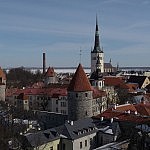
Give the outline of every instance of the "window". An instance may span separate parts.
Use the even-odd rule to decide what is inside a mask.
[[[63,150],[65,150],[65,144],[63,142],[62,149]]]
[[[78,98],[78,93],[76,93],[76,98]]]
[[[82,142],[80,142],[80,149],[82,149]]]
[[[56,104],[58,104],[58,100],[56,100]]]
[[[87,140],[85,140],[85,147],[87,147]]]
[[[61,102],[61,107],[66,107],[66,102]]]
[[[61,110],[62,115],[63,114],[66,114],[66,110]]]
[[[57,144],[57,150],[59,150],[59,144]]]
[[[85,97],[88,97],[88,93],[85,93]]]
[[[56,112],[58,112],[58,108],[56,106]]]
[[[53,150],[53,146],[52,147],[51,145],[50,150]]]
[[[94,139],[90,138],[90,146],[92,144],[92,140]]]

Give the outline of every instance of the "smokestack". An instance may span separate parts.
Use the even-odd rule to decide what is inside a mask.
[[[45,74],[46,66],[46,62],[45,53],[43,53],[43,76]]]

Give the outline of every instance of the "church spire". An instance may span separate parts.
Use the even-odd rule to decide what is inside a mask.
[[[96,23],[95,36],[95,42],[93,51],[96,52],[101,52],[102,50],[100,48],[99,35],[98,23],[97,14],[96,16]]]

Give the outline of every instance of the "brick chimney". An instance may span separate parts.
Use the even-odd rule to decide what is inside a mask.
[[[43,76],[45,74],[46,66],[46,62],[45,53],[43,53]]]

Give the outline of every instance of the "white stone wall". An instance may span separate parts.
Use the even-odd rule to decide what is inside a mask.
[[[85,150],[89,150],[95,148],[96,142],[96,133],[92,133],[94,134],[87,135],[82,137],[75,140],[74,139],[73,146],[73,150],[81,150],[79,149]],[[80,148],[80,142],[82,142],[82,148]],[[85,142],[87,139],[87,146],[85,146]]]

